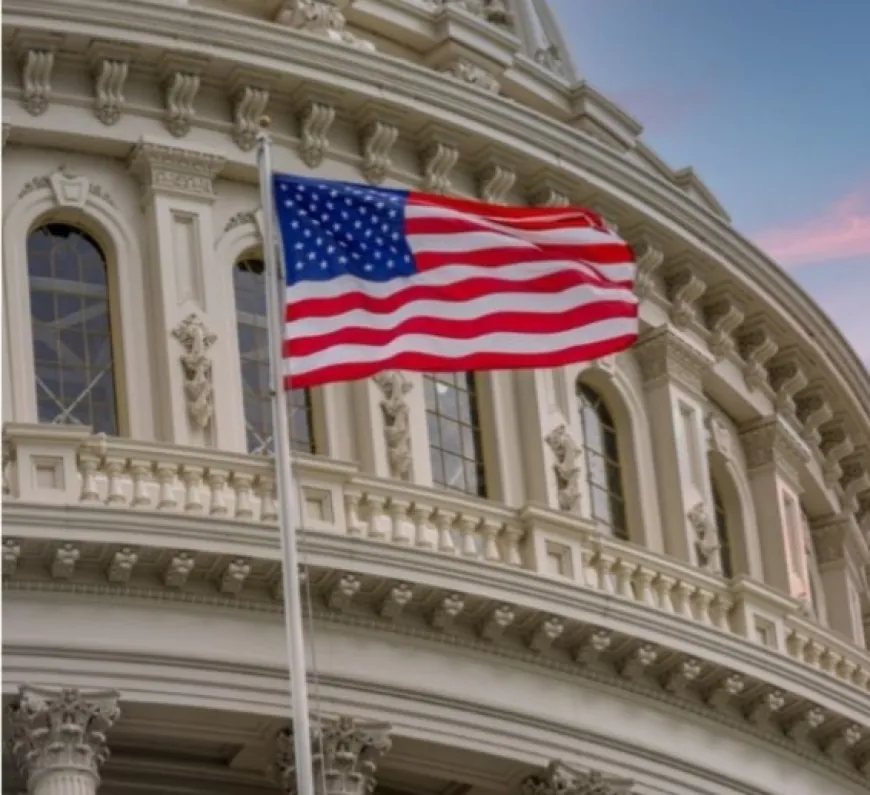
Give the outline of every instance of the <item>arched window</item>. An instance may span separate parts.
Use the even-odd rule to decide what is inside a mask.
[[[479,421],[475,378],[473,373],[441,373],[424,375],[424,384],[430,457],[432,469],[433,482],[440,486],[478,496],[486,496],[486,488]]]
[[[628,540],[627,515],[619,454],[617,432],[610,412],[596,391],[583,383],[577,387],[582,428],[587,480],[589,487],[591,516],[603,530],[621,539]]]
[[[96,431],[114,435],[119,432],[118,404],[115,378],[108,266],[104,253],[93,238],[81,230],[68,224],[48,223],[37,228],[29,235],[27,248],[30,304],[38,420],[45,423],[89,425]]]
[[[714,508],[714,518],[719,548],[719,557],[721,572],[727,579],[733,577],[733,566],[731,549],[728,530],[727,512],[721,494],[714,480],[711,485]]]
[[[274,448],[272,434],[271,381],[269,363],[266,292],[263,260],[255,258],[245,258],[236,263],[233,277],[246,432],[248,451],[254,454],[271,454]],[[310,391],[306,389],[291,390],[287,395],[290,423],[291,446],[294,450],[307,453],[315,452]]]

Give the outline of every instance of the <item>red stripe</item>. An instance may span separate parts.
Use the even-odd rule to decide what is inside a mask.
[[[588,225],[603,231],[608,231],[600,215],[586,208],[574,207],[561,208],[541,207],[522,207],[495,205],[473,200],[425,194],[411,191],[407,195],[407,203],[419,206],[445,207],[463,213],[505,223],[530,222],[534,221],[548,222],[554,226],[560,221],[565,224],[580,225]]]
[[[465,232],[488,232],[522,239],[524,233],[545,233],[572,230],[590,229],[590,224],[573,222],[532,225],[507,224],[492,222],[500,228],[494,228],[488,224],[487,220],[469,216],[455,217],[427,216],[429,217],[405,217],[405,234],[427,234],[432,235]],[[626,245],[614,238],[611,242]],[[544,241],[538,245],[547,245]]]
[[[307,388],[334,382],[364,379],[386,370],[394,369],[421,372],[448,372],[520,369],[543,369],[560,367],[580,362],[600,359],[627,349],[638,339],[636,333],[547,353],[521,354],[507,352],[497,353],[480,353],[458,358],[448,358],[422,353],[403,353],[377,363],[351,363],[329,366],[293,378],[285,377],[285,388]]]
[[[411,302],[429,300],[452,302],[466,301],[498,294],[517,294],[518,302],[532,298],[536,294],[548,294],[559,293],[578,286],[589,285],[621,293],[630,288],[601,280],[593,280],[581,272],[566,270],[532,279],[514,282],[488,277],[474,278],[441,286],[430,286],[414,284],[411,277],[408,287],[387,297],[379,298],[360,291],[345,293],[325,298],[314,298],[288,302],[285,307],[285,322],[311,317],[331,317],[356,309],[360,309],[379,314],[388,314]]]
[[[487,248],[476,251],[444,252],[414,251],[414,258],[419,271],[429,270],[447,265],[464,265],[484,267],[488,268],[545,261],[564,260],[568,263],[583,263],[601,267],[613,264],[623,264],[635,262],[630,248],[619,244],[604,245],[589,245],[561,246],[551,245],[528,248],[507,247],[503,248]]]
[[[284,340],[283,357],[312,355],[338,345],[368,345],[374,347],[385,346],[396,339],[409,334],[419,334],[448,339],[471,339],[488,334],[506,332],[547,335],[578,329],[592,323],[615,318],[630,318],[638,316],[638,304],[618,301],[601,301],[556,314],[519,311],[504,311],[471,319],[455,320],[424,316],[410,318],[389,329],[375,329],[356,326],[348,326],[327,334],[307,337],[297,337],[290,341]]]

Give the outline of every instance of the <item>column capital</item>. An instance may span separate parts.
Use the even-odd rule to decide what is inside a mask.
[[[213,181],[221,172],[226,162],[225,158],[215,153],[193,150],[141,138],[129,158],[128,165],[130,172],[141,180],[143,189],[143,199],[155,194],[161,194],[210,201],[214,201]]]
[[[862,560],[862,547],[866,546],[860,538],[860,531],[857,524],[851,516],[847,514],[834,515],[810,523],[810,530],[814,547],[820,564],[834,563],[843,561],[850,558],[856,561]]]
[[[544,771],[530,775],[522,781],[520,795],[632,795],[634,785],[632,780],[608,777],[597,771],[582,772],[574,769],[559,761],[552,761]]]
[[[648,387],[669,382],[675,382],[682,387],[696,394],[702,394],[703,375],[713,364],[712,359],[704,352],[696,348],[684,340],[667,326],[662,326],[642,334],[633,349],[640,365],[644,381]]]
[[[24,686],[20,688],[18,701],[10,710],[11,728],[10,749],[22,775],[28,781],[28,792],[36,793],[42,780],[55,774],[83,776],[89,782],[87,789],[94,791],[99,780],[99,768],[109,756],[105,735],[121,715],[118,705],[119,694],[114,691],[82,692],[77,689],[51,690]]]
[[[393,727],[386,723],[365,720],[343,715],[312,716],[311,724],[315,795],[366,795],[374,790],[378,759],[391,748],[390,734]],[[288,728],[279,732],[276,739],[277,757],[272,771],[286,795],[296,795],[296,766],[293,729]]]
[[[799,470],[809,459],[809,453],[801,442],[776,415],[741,427],[740,436],[746,457],[747,467],[750,471],[767,466],[777,466],[796,488],[800,483]]]

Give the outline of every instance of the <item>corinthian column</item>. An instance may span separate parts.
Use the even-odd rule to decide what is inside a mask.
[[[366,795],[374,790],[377,760],[392,747],[389,736],[392,727],[388,724],[358,719],[346,716],[325,716],[312,719],[313,772],[315,795]],[[286,795],[297,795],[296,780],[296,766],[292,728],[280,731],[277,737],[277,759],[272,771]]]
[[[111,691],[83,693],[76,689],[44,690],[25,686],[21,688],[18,703],[12,707],[10,748],[21,773],[26,781],[29,795],[94,795],[100,780],[98,770],[109,756],[105,733],[119,717],[118,693]]]

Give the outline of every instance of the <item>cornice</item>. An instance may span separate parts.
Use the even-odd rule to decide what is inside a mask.
[[[713,211],[698,204],[676,184],[625,161],[606,146],[584,136],[580,139],[569,127],[528,108],[518,112],[518,105],[448,80],[440,80],[423,67],[405,62],[397,73],[394,59],[378,53],[361,52],[259,23],[242,24],[235,18],[198,8],[139,4],[107,4],[102,0],[82,0],[73,5],[57,0],[48,0],[37,8],[15,0],[4,7],[6,27],[23,27],[34,33],[80,32],[90,37],[130,39],[194,56],[212,56],[223,49],[225,59],[240,61],[279,73],[290,73],[312,84],[331,81],[364,96],[378,96],[388,103],[417,107],[417,97],[426,96],[428,110],[455,127],[501,141],[508,149],[522,143],[525,155],[582,178],[600,190],[611,193],[618,184],[621,199],[666,225],[708,254],[745,283],[757,286],[790,322],[799,317],[826,355],[833,357],[831,376],[848,380],[852,398],[864,413],[863,423],[870,424],[870,376],[848,344],[807,295],[776,266]],[[287,36],[295,36],[293,48],[287,46]]]

